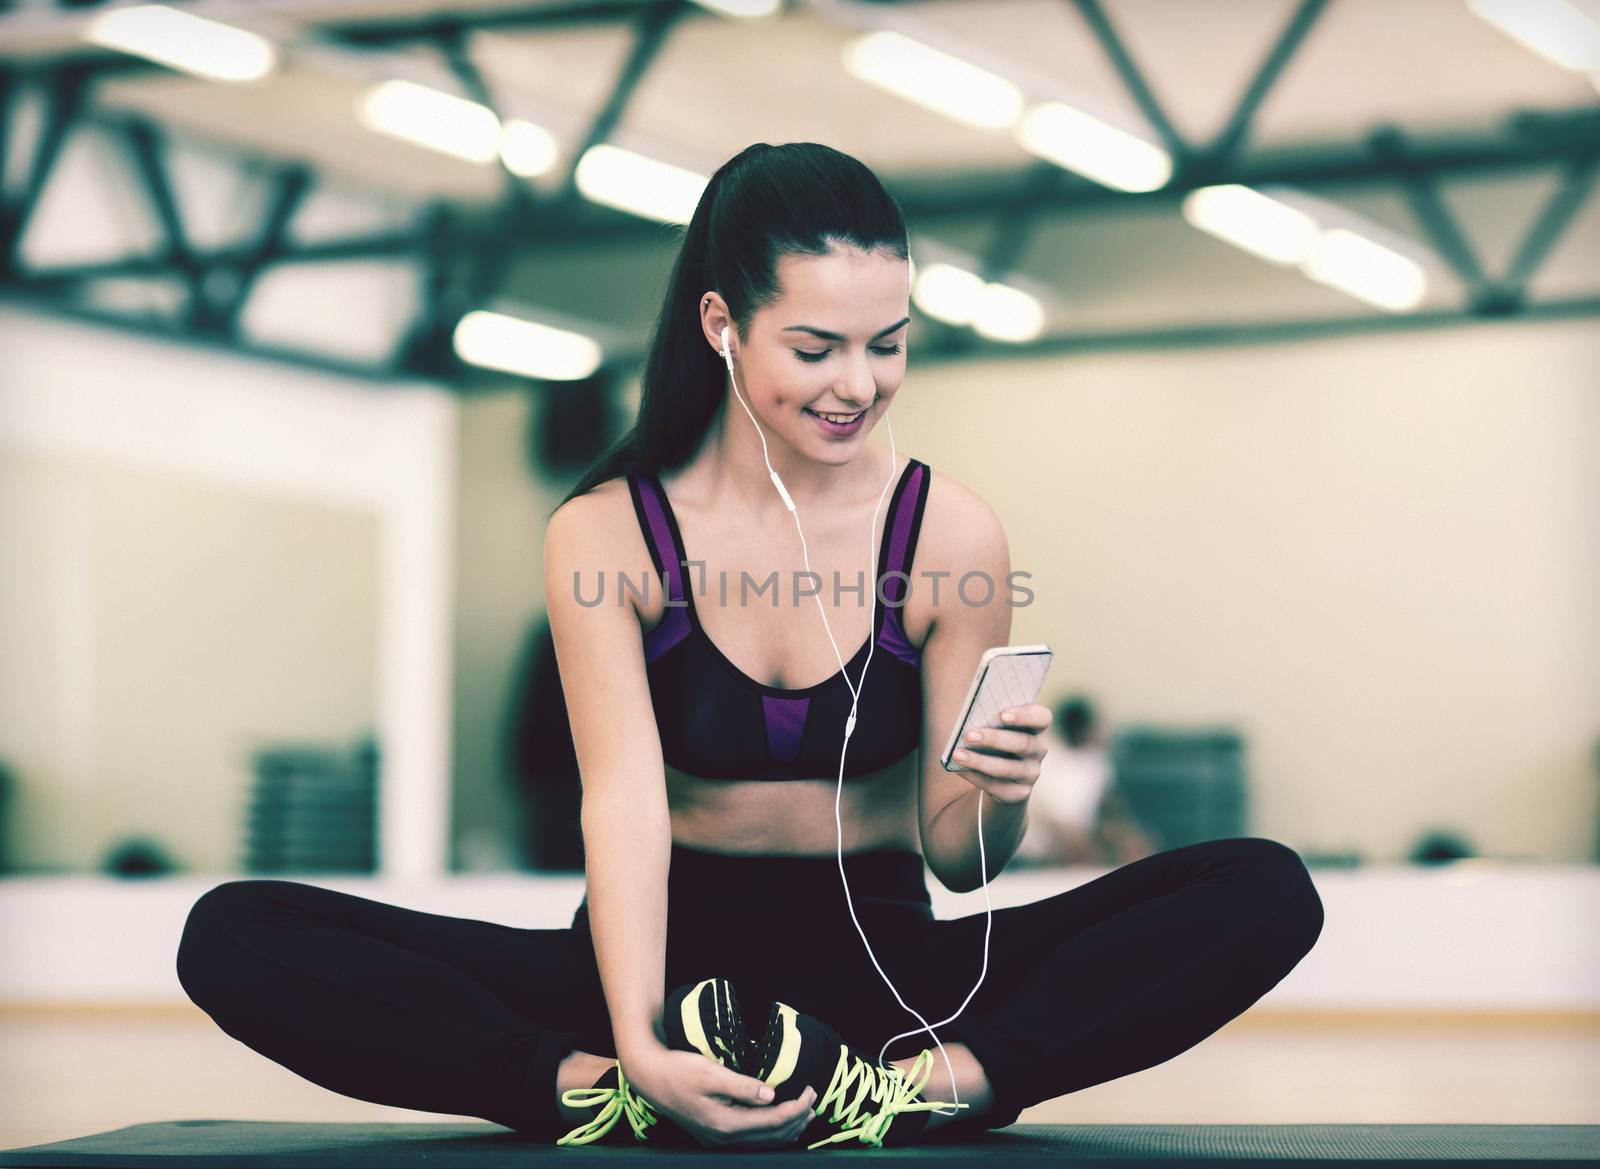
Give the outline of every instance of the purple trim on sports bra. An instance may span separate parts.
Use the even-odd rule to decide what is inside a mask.
[[[912,470],[901,498],[901,503],[896,514],[885,573],[906,571],[905,556],[924,467],[920,465]],[[883,596],[892,601],[897,601],[905,594],[907,582],[899,576],[892,576],[885,581]]]
[[[900,619],[902,600],[908,593],[908,582],[903,576],[889,574],[907,572],[906,553],[920,492],[924,466],[918,465],[912,471],[898,499],[882,591],[885,606],[878,645],[908,665],[917,666],[920,662],[920,652],[908,641]]]
[[[899,620],[898,610],[885,610],[878,646],[908,665],[917,666],[920,662],[920,652],[907,639]]]
[[[774,761],[780,763],[792,762],[798,755],[800,741],[810,702],[810,698],[785,699],[763,694],[762,700],[769,750]]]
[[[639,476],[637,483],[640,499],[650,531],[658,564],[667,581],[667,598],[682,603],[685,598],[680,565],[661,500],[657,498],[656,491],[647,479]],[[685,604],[667,605],[662,621],[644,636],[644,650],[647,663],[656,660],[685,638],[692,629]]]
[[[787,701],[804,700],[830,686],[845,685],[845,677],[858,678],[870,646],[874,644],[908,666],[919,667],[922,655],[909,641],[900,620],[900,603],[907,591],[907,582],[898,576],[884,576],[875,622],[876,628],[848,660],[845,669],[814,685],[800,688],[771,687],[747,675],[721,651],[700,625],[693,597],[686,594],[681,562],[688,554],[682,549],[681,534],[664,487],[652,472],[642,471],[631,474],[640,514],[648,528],[657,570],[667,579],[667,597],[684,602],[668,607],[660,623],[643,637],[647,664],[658,659],[696,629],[709,654],[740,684],[765,696]],[[892,567],[903,572],[914,525],[919,521],[919,506],[927,467],[910,459],[890,497],[892,519],[880,537],[876,569],[886,575]],[[893,606],[884,603],[884,597],[897,602]]]
[[[878,628],[866,637],[847,662],[845,671],[837,671],[824,680],[807,687],[793,688],[772,687],[751,677],[725,655],[705,630],[692,594],[686,606],[692,628],[699,632],[701,643],[738,684],[763,694],[786,699],[808,697],[830,686],[847,685],[846,672],[857,678],[860,672],[851,669],[864,662],[874,637],[880,633],[888,608],[878,604],[874,623]],[[683,549],[682,535],[663,485],[652,472],[641,472],[638,477],[641,484],[648,483],[654,488],[652,495],[662,497],[669,536],[668,546]],[[873,570],[881,573],[888,563],[889,542],[893,529],[887,525],[881,536],[877,563]],[[891,493],[891,503],[904,495],[903,486],[919,469],[909,460],[895,492]],[[681,554],[684,560],[689,559],[686,549]]]

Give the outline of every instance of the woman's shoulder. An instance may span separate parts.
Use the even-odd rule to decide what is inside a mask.
[[[934,567],[951,568],[955,563],[989,559],[997,548],[1004,548],[1006,539],[1003,525],[997,513],[977,491],[953,475],[928,465],[928,487],[918,546],[918,559],[935,561]]]
[[[924,648],[940,611],[951,604],[957,590],[972,587],[960,584],[973,570],[988,574],[996,583],[996,596],[1009,570],[1009,552],[999,518],[979,494],[956,477],[930,467],[924,506],[912,561],[908,568],[915,580],[902,619],[908,637],[914,645]]]
[[[627,476],[618,476],[603,481],[581,494],[563,502],[550,517],[546,538],[546,555],[554,555],[558,543],[564,559],[608,574],[620,566],[633,566],[642,555],[649,564],[648,554],[637,518]]]
[[[582,493],[562,502],[551,515],[550,522],[553,527],[559,519],[563,528],[590,531],[600,537],[613,530],[624,509],[630,516],[633,510],[628,479],[620,475],[600,482]]]

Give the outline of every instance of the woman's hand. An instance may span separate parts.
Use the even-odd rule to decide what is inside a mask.
[[[779,1104],[764,1103],[763,1093],[770,1099],[771,1089],[762,1081],[713,1062],[697,1052],[680,1051],[655,1043],[630,1053],[622,1067],[629,1081],[652,1108],[686,1129],[700,1144],[712,1147],[730,1145],[778,1148],[796,1142],[814,1116],[815,1089],[809,1087],[799,1098]]]
[[[1048,707],[1038,703],[1002,711],[1003,727],[973,729],[965,737],[951,758],[969,770],[956,772],[984,791],[998,803],[1017,804],[1027,801],[1040,774],[1040,764],[1047,751],[1040,733],[1052,723],[1052,713]]]

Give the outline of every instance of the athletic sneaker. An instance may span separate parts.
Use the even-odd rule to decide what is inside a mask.
[[[725,978],[707,978],[695,983],[680,986],[669,994],[663,1007],[662,1022],[668,1047],[676,1050],[697,1051],[706,1057],[735,1071],[744,1072],[751,1064],[754,1044],[747,1033],[733,984]]]
[[[809,1149],[853,1139],[874,1147],[914,1144],[926,1129],[928,1111],[967,1106],[927,1100],[920,1096],[933,1068],[933,1050],[923,1049],[909,1073],[897,1067],[884,1068],[844,1042],[832,1027],[781,1002],[774,1002],[763,1036],[755,1042],[748,1073],[767,1082],[775,1091],[775,1104],[799,1097],[809,1085],[817,1090],[816,1117],[802,1135]],[[900,1124],[890,1128],[897,1117],[902,1118]]]
[[[710,978],[678,987],[668,995],[661,1014],[666,1045],[673,1050],[692,1051],[739,1072],[747,1067],[753,1045],[746,1034],[733,987],[726,979]],[[670,1147],[700,1147],[700,1143],[683,1127],[662,1116],[629,1083],[616,1061],[592,1088],[567,1090],[560,1099],[569,1107],[593,1107],[591,1119],[556,1141],[556,1145],[649,1143]],[[632,1134],[616,1125],[625,1116]]]

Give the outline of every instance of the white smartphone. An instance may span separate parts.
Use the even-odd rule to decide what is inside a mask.
[[[1045,645],[995,647],[985,651],[977,667],[959,718],[941,755],[942,766],[948,771],[963,771],[971,769],[952,761],[952,754],[971,728],[1005,728],[999,717],[1003,710],[1036,703],[1045,676],[1053,660],[1053,651]]]

